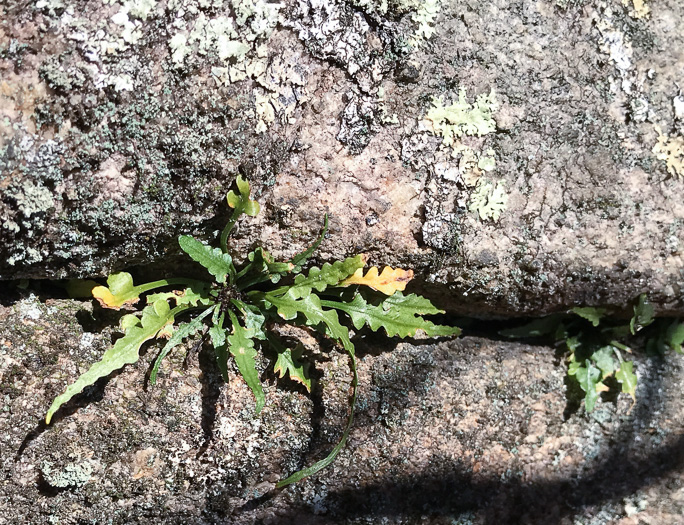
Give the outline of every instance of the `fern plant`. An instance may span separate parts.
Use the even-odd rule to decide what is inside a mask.
[[[315,473],[330,464],[345,444],[352,425],[356,398],[357,376],[354,345],[350,336],[350,324],[356,331],[367,325],[373,332],[383,328],[389,337],[410,337],[420,330],[429,336],[454,336],[460,333],[459,328],[432,323],[422,316],[443,313],[427,299],[417,295],[402,293],[414,273],[410,270],[371,267],[364,275],[365,257],[360,255],[303,271],[303,265],[321,243],[328,229],[328,219],[326,214],[322,233],[310,248],[285,262],[276,262],[268,252],[259,246],[251,252],[242,266],[236,266],[229,252],[228,238],[240,215],[256,216],[260,210],[259,204],[250,198],[250,185],[239,176],[236,182],[238,192],[228,191],[227,201],[233,212],[220,236],[218,247],[212,247],[188,235],[179,236],[180,248],[213,277],[213,281],[179,278],[165,279],[135,286],[131,274],[123,272],[110,275],[105,286],[95,286],[91,293],[103,307],[117,309],[134,306],[145,293],[147,305],[140,312],[123,315],[119,324],[124,334],[104,355],[54,400],[47,413],[47,424],[61,406],[89,385],[119,369],[138,360],[140,347],[147,341],[161,337],[168,338],[151,368],[150,383],[154,386],[163,359],[184,340],[200,333],[208,334],[216,355],[216,363],[226,382],[231,358],[255,397],[257,415],[266,402],[255,361],[258,349],[270,349],[278,354],[273,371],[281,377],[287,374],[310,390],[309,364],[301,362],[301,347],[290,348],[269,328],[281,322],[307,326],[331,338],[341,345],[349,356],[353,378],[348,420],[341,439],[326,458],[280,481],[276,487],[283,487]]]
[[[624,340],[638,336],[642,338],[649,353],[663,353],[669,350],[681,353],[684,342],[684,323],[676,319],[656,318],[653,306],[649,303],[646,294],[641,294],[633,306],[633,315],[628,323],[624,320],[611,318],[609,309],[601,307],[574,307],[565,314],[553,314],[533,321],[525,325],[501,331],[501,335],[518,338],[539,337],[550,337],[567,350],[568,376],[582,389],[586,412],[592,412],[602,393],[618,387],[620,392],[631,396],[636,402],[637,376],[634,371],[634,362],[626,357],[633,352]]]

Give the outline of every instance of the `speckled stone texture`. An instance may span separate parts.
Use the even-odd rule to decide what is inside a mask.
[[[424,289],[439,295],[449,310],[488,315],[539,314],[579,304],[624,304],[646,291],[660,312],[683,314],[684,102],[677,86],[681,82],[684,6],[679,0],[660,1],[647,13],[629,0],[586,2],[572,0],[435,2],[352,0],[292,0],[278,4],[232,0],[120,0],[109,2],[42,0],[2,2],[0,23],[0,279],[99,276],[136,265],[153,265],[157,273],[171,268],[179,233],[193,232],[212,237],[228,213],[223,197],[238,172],[250,178],[264,211],[257,220],[244,222],[232,249],[239,260],[257,240],[281,258],[300,250],[316,235],[326,211],[331,216],[331,234],[322,247],[318,262],[366,251],[374,263],[414,267]],[[469,130],[449,146],[426,115],[435,105],[456,103],[461,89],[469,106],[481,95],[495,93],[494,130],[480,135]],[[476,204],[501,208],[498,219]],[[498,188],[498,198],[482,188]]]
[[[184,369],[182,352],[176,352],[163,368],[157,387],[142,388],[158,346],[152,345],[140,362],[87,390],[59,414],[49,429],[40,423],[53,397],[110,343],[109,318],[86,302],[40,298],[28,295],[0,306],[0,524],[164,523],[175,524],[411,524],[570,523],[623,525],[680,523],[684,507],[684,417],[680,398],[684,382],[681,357],[634,355],[640,382],[634,406],[627,395],[601,401],[591,416],[566,404],[565,368],[552,348],[471,337],[436,343],[427,341],[399,342],[372,337],[357,341],[360,383],[357,417],[349,442],[333,465],[316,476],[281,491],[273,491],[274,481],[326,454],[339,437],[346,418],[349,371],[345,354],[334,349],[315,352],[317,386],[312,396],[265,373],[267,404],[259,418],[253,415],[253,397],[235,371],[223,385],[209,355],[192,356]]]
[[[145,379],[159,346],[148,346],[139,362],[95,384],[62,409],[48,429],[41,422],[51,401],[113,342],[117,316],[26,279],[101,277],[126,268],[138,279],[196,272],[180,257],[176,237],[185,232],[214,241],[229,213],[224,196],[239,173],[250,181],[263,213],[240,221],[229,247],[237,262],[258,244],[284,260],[311,244],[328,212],[331,228],[313,264],[366,252],[370,263],[414,269],[413,287],[453,314],[489,318],[545,314],[580,305],[627,305],[645,292],[660,314],[684,315],[684,97],[682,93],[684,4],[679,0],[491,0],[283,0],[4,0],[0,12],[0,524],[226,524],[618,524],[623,525],[681,523],[684,512],[684,428],[682,358],[634,355],[639,382],[636,405],[626,396],[603,400],[590,416],[567,403],[564,359],[551,348],[498,340],[496,323],[480,335],[451,341],[387,341],[373,335],[357,340],[360,384],[357,417],[349,442],[331,468],[294,486],[275,492],[275,481],[325,456],[339,439],[346,420],[350,375],[346,356],[330,345],[307,344],[317,385],[312,394],[267,372],[269,355],[257,362],[268,400],[264,411],[255,418],[252,395],[235,370],[224,385],[207,350],[184,357],[180,348],[163,367],[156,388]]]

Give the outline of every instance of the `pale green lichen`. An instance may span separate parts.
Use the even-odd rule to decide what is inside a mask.
[[[655,129],[658,134],[658,139],[652,151],[659,160],[665,161],[668,172],[672,175],[680,178],[684,178],[684,136],[679,135],[671,137],[663,133],[660,127],[656,126]]]
[[[470,147],[459,143],[453,146],[452,157],[459,158],[458,165],[458,170],[462,176],[463,182],[469,187],[474,187],[479,179],[483,172],[492,172],[496,167],[495,153],[493,149],[487,149],[484,153],[477,151]]]
[[[14,266],[17,262],[21,262],[27,265],[34,264],[42,261],[43,257],[41,253],[36,249],[30,246],[26,247],[24,251],[17,254],[13,254],[7,259],[7,263],[11,266]]]
[[[255,90],[255,103],[256,113],[258,121],[256,129],[256,133],[262,133],[266,131],[268,127],[275,119],[275,111],[270,102],[272,98],[260,90]]]
[[[495,186],[494,182],[482,177],[478,182],[475,190],[470,198],[469,210],[479,216],[480,220],[491,220],[497,223],[501,214],[505,209],[507,204],[508,196],[505,191],[504,183],[500,180]]]
[[[485,155],[483,155],[478,159],[477,166],[480,170],[486,172],[493,171],[496,166],[496,162],[494,156],[494,151],[491,149],[487,150]]]
[[[52,462],[46,460],[41,463],[41,473],[45,481],[51,486],[55,488],[82,487],[91,478],[93,471],[93,466],[87,461],[79,463],[69,463],[64,468],[60,469],[53,466]]]
[[[183,33],[178,33],[170,39],[169,44],[171,51],[172,60],[177,64],[181,64],[184,60],[185,56],[191,51],[187,44],[187,38]]]
[[[461,139],[465,136],[483,136],[496,131],[496,122],[493,114],[499,107],[494,91],[479,95],[474,103],[468,103],[465,88],[460,87],[457,101],[447,105],[444,96],[432,98],[432,106],[425,116],[425,122],[429,130],[434,134],[442,137],[443,146],[451,149],[451,156],[459,161],[458,169],[464,182],[467,187],[478,186],[471,197],[471,210],[477,212],[482,220],[489,219],[496,221],[505,206],[505,198],[502,198],[503,186],[492,187],[492,184],[481,180],[481,175],[486,172],[492,172],[496,167],[495,152],[491,148],[483,152],[462,143]]]
[[[119,35],[126,44],[137,44],[142,38],[141,24],[139,21],[129,19],[129,14],[123,7],[121,10],[111,17],[112,22],[121,27]]]
[[[380,86],[377,90],[378,116],[379,121],[384,125],[393,124],[398,124],[399,120],[396,113],[389,114],[386,104],[385,93],[384,87]]]
[[[636,19],[647,17],[650,13],[650,8],[644,0],[622,0],[622,5],[628,7],[629,11],[629,15]]]
[[[250,78],[260,86],[253,90],[255,105],[255,117],[257,121],[256,132],[261,133],[265,132],[278,115],[285,122],[291,122],[297,106],[310,98],[305,88],[306,80],[303,68],[298,66],[298,56],[294,55],[287,57],[273,57],[268,61],[266,45],[261,45],[256,50],[256,55],[230,67],[218,67],[212,68],[212,73],[217,83],[225,85]]]
[[[145,43],[151,26],[142,24],[155,14],[158,6],[157,0],[103,0],[103,4],[118,7],[118,11],[108,17],[101,17],[93,20],[86,18],[71,5],[60,0],[39,0],[33,7],[49,15],[50,22],[56,32],[61,32],[77,43],[83,55],[91,65],[88,70],[87,79],[81,71],[82,83],[90,79],[96,88],[114,87],[115,91],[133,91],[135,87],[134,72],[126,72],[127,62],[118,60],[119,55]],[[57,14],[63,10],[63,15]]]
[[[433,133],[443,136],[443,143],[448,146],[453,146],[457,143],[457,139],[465,135],[483,136],[496,130],[496,123],[493,117],[493,112],[497,110],[499,106],[493,89],[489,94],[482,94],[478,96],[475,103],[471,104],[467,102],[465,88],[460,87],[458,100],[447,106],[444,105],[444,97],[433,97],[432,101],[433,107],[429,109],[425,118],[431,122]]]
[[[201,55],[206,55],[212,52],[216,54],[221,61],[226,61],[232,58],[236,58],[240,61],[251,48],[248,44],[239,40],[239,36],[236,30],[232,19],[225,16],[220,16],[209,20],[203,13],[200,13],[188,38],[188,45],[195,46],[196,51]]]
[[[205,56],[215,55],[222,66],[231,67],[231,58],[240,62],[257,47],[257,42],[268,38],[277,24],[281,4],[271,4],[261,0],[248,1],[244,0],[230,0],[235,16],[223,15],[212,18],[208,17],[200,8],[209,7],[209,2],[199,2],[199,5],[189,0],[170,0],[169,9],[176,11],[176,19],[173,24],[177,31],[169,42],[174,62],[179,66],[183,64],[187,56],[192,52]],[[188,12],[195,15],[192,22],[186,22],[184,15]],[[212,2],[215,7],[223,6],[223,2]]]
[[[29,218],[34,215],[46,212],[54,206],[54,200],[51,192],[48,188],[34,184],[31,180],[26,180],[22,185],[21,189],[14,194],[15,199],[19,209],[25,218]]]
[[[471,173],[479,161],[479,154],[472,148],[457,142],[454,146],[452,152],[452,157],[457,158],[460,154],[459,165],[459,170],[462,174]],[[470,184],[466,181],[469,186],[474,186],[474,183],[479,175],[477,175],[473,184]]]
[[[124,8],[133,16],[138,18],[142,20],[147,20],[147,18],[153,11],[157,4],[157,0],[130,0],[125,2],[124,3]]]
[[[57,10],[61,10],[65,9],[65,5],[63,0],[38,0],[34,6],[38,9],[48,9],[51,13],[55,13]]]
[[[412,15],[412,19],[419,25],[414,35],[411,44],[415,47],[419,46],[424,40],[431,38],[435,31],[435,23],[439,10],[439,0],[417,0],[418,8]]]

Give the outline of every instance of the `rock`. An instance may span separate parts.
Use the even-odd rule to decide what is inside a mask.
[[[236,371],[231,369],[229,383],[222,383],[212,357],[202,353],[184,369],[182,348],[164,363],[157,386],[145,388],[145,376],[161,346],[153,344],[139,362],[89,389],[62,410],[48,428],[41,422],[53,397],[111,343],[110,320],[84,302],[27,297],[0,307],[0,511],[0,523],[101,522],[116,524],[160,522],[172,524],[247,523],[455,523],[542,523],[597,519],[614,522],[634,515],[643,522],[674,523],[684,513],[681,392],[684,385],[681,358],[634,355],[639,382],[635,406],[627,395],[599,403],[592,414],[571,409],[566,401],[565,368],[559,365],[554,348],[468,337],[446,342],[392,343],[373,338],[357,343],[360,381],[356,422],[347,445],[330,468],[283,490],[273,490],[277,480],[325,455],[340,436],[347,416],[348,363],[342,352],[319,353],[315,366],[319,384],[312,397],[288,382],[266,377],[266,408],[255,417],[253,398]],[[82,344],[84,334],[91,334],[89,346]]]
[[[293,0],[289,3],[126,0],[101,4],[42,0],[30,5],[12,2],[3,8],[0,36],[0,279],[92,277],[140,264],[170,268],[178,234],[193,232],[213,237],[228,213],[223,199],[238,172],[251,178],[264,211],[256,221],[245,221],[232,248],[239,260],[257,240],[279,257],[288,257],[311,242],[326,212],[331,216],[331,234],[321,247],[320,262],[366,251],[372,264],[412,266],[424,291],[438,290],[443,306],[457,313],[497,316],[548,313],[575,305],[626,304],[645,291],[662,314],[684,314],[682,265],[684,206],[681,196],[684,179],[675,83],[682,68],[684,35],[671,24],[684,17],[682,2],[663,1],[650,13],[602,1],[588,7],[569,2],[491,7],[479,2],[397,2]],[[460,177],[435,175],[436,165]]]
[[[188,232],[215,241],[229,213],[224,196],[239,173],[250,180],[263,213],[240,221],[230,248],[238,262],[258,243],[282,260],[302,251],[316,238],[327,212],[331,228],[313,264],[365,252],[371,264],[415,269],[414,287],[454,314],[485,317],[535,315],[586,305],[628,305],[638,295],[646,292],[660,314],[683,315],[684,134],[682,93],[676,90],[684,65],[681,2],[503,2],[415,0],[287,0],[117,0],[95,3],[84,0],[7,1],[0,8],[0,280],[0,314],[0,525],[7,523],[445,523],[571,523],[578,520],[673,523],[683,516],[682,362],[671,357],[634,355],[639,382],[635,406],[627,395],[600,402],[590,416],[566,402],[566,372],[553,348],[469,336],[453,341],[388,342],[373,336],[359,338],[359,400],[353,432],[334,465],[317,475],[278,492],[276,481],[326,455],[339,439],[347,416],[350,379],[347,358],[335,349],[314,349],[316,386],[312,394],[267,372],[268,355],[257,358],[268,403],[256,417],[253,396],[235,369],[224,384],[207,350],[185,359],[180,347],[162,367],[157,387],[145,383],[159,343],[146,347],[140,360],[90,387],[61,409],[49,428],[42,422],[52,400],[111,345],[118,317],[82,301],[64,299],[26,280],[96,277],[135,267],[136,278],[197,271],[179,256],[177,237]]]

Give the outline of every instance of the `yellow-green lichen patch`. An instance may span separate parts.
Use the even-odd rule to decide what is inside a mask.
[[[445,105],[444,97],[433,97],[432,102],[433,106],[427,113],[425,118],[430,121],[434,133],[442,136],[444,145],[453,146],[457,144],[457,140],[464,135],[470,135],[483,136],[496,130],[496,123],[493,117],[493,112],[497,110],[499,106],[493,89],[489,94],[480,94],[473,105],[467,102],[465,88],[461,87],[459,91],[458,99],[450,105]]]
[[[275,112],[274,108],[271,104],[271,99],[267,94],[255,90],[255,108],[257,120],[256,132],[261,133],[265,132],[270,124],[275,121]]]
[[[484,152],[477,151],[470,147],[460,143],[457,143],[452,150],[452,157],[459,158],[458,163],[458,169],[466,186],[471,188],[475,186],[483,172],[490,172],[495,170],[496,164],[495,153],[493,149],[488,149]]]
[[[635,85],[640,85],[634,67],[634,51],[631,39],[623,30],[615,18],[615,13],[610,9],[605,9],[596,15],[595,25],[598,30],[599,35],[598,44],[599,50],[609,56],[619,73],[621,81],[620,86],[626,94],[632,95],[635,90]]]
[[[97,88],[113,87],[117,91],[132,91],[136,88],[135,81],[136,73],[125,61],[117,62],[121,55],[146,43],[151,35],[144,22],[160,13],[157,0],[128,0],[124,1],[110,0],[102,1],[105,6],[102,12],[107,14],[93,21],[88,18],[86,13],[77,11],[73,6],[59,0],[40,0],[34,4],[34,9],[44,14],[56,33],[63,33],[68,39],[76,42],[84,57],[92,64],[87,75]],[[59,11],[64,11],[60,17]]]
[[[629,8],[629,15],[636,19],[647,17],[650,13],[650,7],[646,4],[645,0],[622,0],[622,4]]]
[[[487,147],[488,139],[484,137],[496,131],[497,125],[494,115],[500,106],[493,90],[481,94],[472,102],[468,101],[465,88],[461,87],[458,91],[458,97],[452,103],[446,95],[432,98],[432,104],[420,124],[424,130],[442,138],[442,144],[436,158],[445,159],[432,165],[437,183],[442,186],[440,193],[445,194],[454,192],[454,205],[467,208],[481,221],[488,220],[498,222],[508,199],[503,181],[498,182],[482,176],[493,173],[496,168],[496,151]],[[441,209],[440,215],[444,215],[445,210]],[[454,160],[446,160],[447,156]]]
[[[416,48],[425,40],[429,39],[435,33],[435,22],[440,8],[438,0],[417,0],[413,3],[418,4],[418,8],[412,15],[412,19],[417,23],[418,27],[410,43]]]
[[[671,137],[663,133],[660,127],[656,126],[655,129],[659,135],[657,141],[652,151],[658,159],[666,162],[667,169],[670,174],[684,179],[684,136],[678,135]]]
[[[496,184],[492,181],[482,177],[478,182],[474,192],[470,197],[469,210],[479,216],[480,220],[491,220],[495,222],[499,220],[501,213],[505,210],[508,198],[505,189],[504,183],[500,181]]]
[[[235,78],[236,71],[242,78],[248,78],[253,80],[259,85],[253,90],[255,105],[256,133],[264,133],[277,117],[284,123],[293,123],[295,109],[303,102],[309,98],[306,88],[306,79],[305,70],[300,65],[302,59],[298,53],[292,53],[287,58],[281,57],[272,57],[270,61],[265,58],[257,58],[250,61],[245,61],[245,68],[230,67],[230,78]]]
[[[52,487],[57,488],[80,487],[84,485],[91,477],[93,473],[93,467],[90,461],[79,462],[70,463],[61,468],[54,466],[52,462],[45,460],[41,465],[41,474],[44,480]]]
[[[496,167],[495,151],[490,148],[483,151],[473,145],[461,143],[465,136],[482,137],[496,131],[495,111],[500,107],[494,91],[479,95],[473,103],[468,102],[465,88],[460,87],[457,100],[449,104],[444,96],[432,98],[432,106],[425,116],[425,122],[428,129],[435,135],[441,136],[443,147],[451,149],[451,157],[458,160],[458,171],[466,188],[476,188],[470,197],[469,209],[483,220],[498,221],[501,212],[505,209],[507,198],[503,184],[481,179],[482,174],[493,172]],[[478,139],[468,139],[471,142]]]
[[[278,15],[281,5],[268,3],[262,0],[249,1],[241,0],[196,2],[192,0],[170,0],[168,9],[175,12],[175,19],[173,23],[174,36],[168,41],[174,63],[178,66],[182,66],[191,53],[212,59],[220,66],[229,67],[235,62],[240,63],[264,41],[268,39],[278,22]],[[224,14],[213,17],[208,16],[203,9],[209,7],[223,10]],[[189,12],[195,16],[188,20],[186,16]],[[226,11],[230,7],[232,11]]]
[[[480,157],[478,161],[477,166],[480,170],[486,172],[494,170],[496,165],[494,156],[494,152],[491,148],[485,152],[485,154]]]

